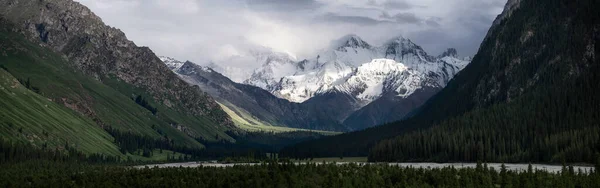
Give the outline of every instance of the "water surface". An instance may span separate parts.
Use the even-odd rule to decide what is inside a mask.
[[[220,163],[213,161],[208,161],[206,162],[187,162],[177,163],[155,164],[135,166],[135,168],[145,168],[147,167],[152,168],[156,167],[160,168],[179,167],[186,167],[190,168],[199,167],[232,167],[238,165],[258,165],[261,163]],[[419,168],[426,168],[424,169],[433,168],[438,168],[453,167],[458,169],[463,168],[475,168],[477,164],[475,163],[376,163],[362,162],[358,162],[354,163],[359,165],[374,164],[386,164],[392,166],[406,167]],[[556,173],[562,171],[562,166],[558,165],[538,164],[532,164],[532,168],[535,170],[541,170]],[[529,164],[504,164],[507,170],[519,172],[527,171]],[[595,167],[583,166],[573,166],[576,172],[580,171],[586,173],[590,172]],[[499,171],[501,168],[502,163],[488,163],[487,166],[496,170]],[[349,164],[349,162],[336,162],[337,165]],[[305,164],[308,162],[296,162],[297,165]],[[322,164],[324,163],[318,162],[310,162],[316,164]]]

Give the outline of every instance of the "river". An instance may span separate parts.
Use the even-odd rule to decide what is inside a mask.
[[[155,164],[135,166],[135,168],[145,168],[147,167],[152,168],[156,167],[160,168],[179,167],[187,167],[191,168],[198,167],[232,167],[238,165],[258,165],[261,163],[220,163],[212,161],[206,162],[191,162],[175,163]],[[386,164],[392,166],[406,167],[421,168],[441,168],[453,166],[455,168],[475,168],[477,164],[475,163],[377,163],[359,162],[354,163],[359,165],[374,164]],[[538,164],[532,164],[532,168],[535,170],[540,170],[547,171],[553,173],[557,173],[562,170],[562,166],[558,165]],[[519,172],[527,171],[529,164],[504,164],[507,170]],[[587,173],[594,169],[594,167],[586,166],[573,166],[576,172],[580,171],[586,173]],[[501,163],[488,163],[487,166],[494,169],[498,171],[501,169]],[[348,164],[350,162],[337,162],[336,164],[340,165],[344,164]],[[296,162],[297,165],[306,164],[305,162]],[[321,163],[314,163],[317,164],[323,164]]]

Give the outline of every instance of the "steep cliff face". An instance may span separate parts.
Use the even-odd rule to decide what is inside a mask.
[[[156,101],[179,112],[194,116],[204,116],[222,126],[232,126],[231,121],[214,100],[196,87],[192,87],[180,79],[147,47],[139,47],[127,39],[124,33],[117,29],[104,24],[100,18],[84,6],[71,0],[0,0],[0,15],[17,25],[17,29],[28,37],[31,41],[35,41],[65,55],[76,69],[101,81],[114,78],[149,92]]]
[[[520,7],[520,4],[522,0],[508,0],[507,4],[505,6],[503,11],[494,21],[492,27],[494,27],[504,20],[508,18],[512,15],[514,11]]]

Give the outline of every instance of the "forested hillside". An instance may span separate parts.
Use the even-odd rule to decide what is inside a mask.
[[[535,1],[531,0],[515,1],[511,0],[490,30],[473,61],[449,83],[447,87],[429,101],[411,119],[360,132],[304,143],[287,149],[282,152],[291,156],[304,157],[346,155],[365,155],[370,151],[369,156],[371,161],[477,161],[524,162],[593,162],[600,149],[600,114],[596,112],[600,109],[598,65],[597,55],[600,50],[600,15],[597,10],[600,6],[600,2],[593,0],[572,1],[560,0]]]

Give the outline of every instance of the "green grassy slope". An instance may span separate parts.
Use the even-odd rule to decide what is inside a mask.
[[[4,70],[0,68],[0,111],[0,134],[2,138],[17,141],[30,143],[38,147],[59,148],[63,148],[66,143],[85,153],[102,153],[112,155],[120,155],[117,146],[113,144],[111,136],[99,127],[92,121],[78,114],[67,108],[57,104],[44,97],[33,92],[21,85],[17,80]]]
[[[113,78],[101,78],[105,84],[75,71],[68,64],[64,58],[48,49],[29,42],[20,35],[0,29],[0,65],[16,78],[22,80],[29,80],[33,87],[39,88],[39,94],[45,97],[47,101],[67,107],[92,120],[89,123],[98,127],[111,127],[123,131],[131,132],[156,138],[167,137],[173,140],[176,145],[197,148],[205,147],[195,139],[201,138],[205,140],[213,141],[217,138],[233,141],[231,137],[224,132],[230,129],[218,125],[202,117],[195,117],[178,112],[154,101],[150,95],[145,91]],[[133,98],[139,95],[144,96],[152,106],[158,108],[158,112],[155,116],[150,111],[135,103]],[[94,150],[108,152],[109,150],[105,148]]]
[[[237,107],[232,104],[227,104],[232,107],[219,103],[225,112],[229,115],[236,126],[241,129],[252,132],[270,132],[274,133],[291,132],[303,131],[304,132],[314,132],[319,133],[323,135],[335,135],[340,134],[340,132],[324,131],[304,129],[293,128],[280,126],[275,126],[268,123],[260,120],[252,115],[248,112],[243,109]]]

